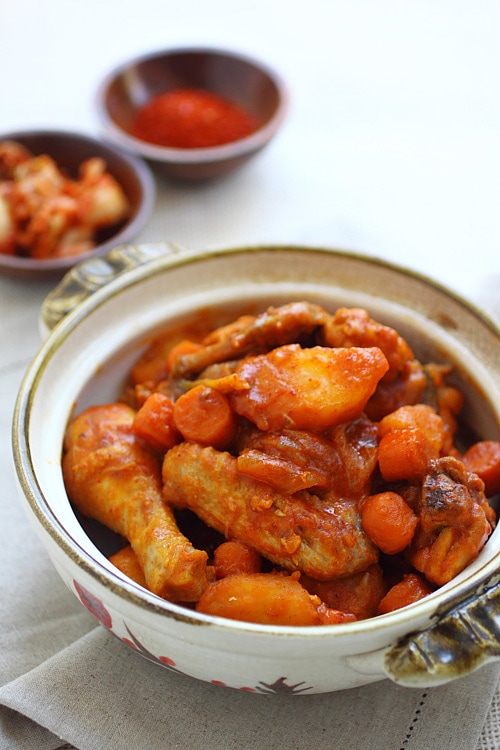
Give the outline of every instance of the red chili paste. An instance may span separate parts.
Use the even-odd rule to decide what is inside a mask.
[[[180,148],[205,148],[221,145],[238,140],[253,133],[260,125],[256,118],[239,106],[213,93],[203,90],[185,88],[172,90],[155,96],[139,110],[131,131],[136,138],[161,146]]]

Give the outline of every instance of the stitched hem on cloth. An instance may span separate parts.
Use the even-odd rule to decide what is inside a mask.
[[[410,742],[413,735],[413,732],[416,725],[420,718],[421,713],[425,705],[428,694],[425,690],[421,695],[413,716],[411,721],[408,727],[403,741],[400,746],[399,750],[407,750],[409,742]]]

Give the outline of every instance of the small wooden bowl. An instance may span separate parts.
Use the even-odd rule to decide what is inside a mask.
[[[288,99],[286,88],[276,73],[260,62],[233,53],[209,49],[174,49],[154,53],[124,63],[106,76],[97,93],[97,108],[106,136],[117,145],[148,160],[170,178],[195,181],[224,176],[240,166],[266,146],[280,128],[286,112]],[[224,145],[208,148],[169,148],[151,144],[132,136],[130,131],[138,109],[154,96],[174,88],[194,88],[208,90],[242,107],[262,123],[261,127],[249,136]]]
[[[58,131],[21,131],[0,135],[0,141],[13,140],[19,142],[35,155],[47,154],[55,160],[58,166],[66,171],[72,178],[76,177],[79,166],[85,160],[94,157],[102,157],[106,162],[108,171],[121,185],[131,205],[130,215],[125,221],[100,235],[99,244],[90,252],[70,257],[41,260],[33,258],[8,255],[0,253],[0,273],[7,276],[33,278],[52,276],[60,277],[76,264],[91,257],[103,255],[117,245],[122,244],[133,239],[147,222],[153,207],[155,194],[155,183],[150,170],[146,164],[139,159],[91,137],[78,133]]]

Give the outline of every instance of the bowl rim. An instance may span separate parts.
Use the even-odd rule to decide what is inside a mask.
[[[41,275],[54,272],[63,273],[83,261],[103,255],[117,245],[134,238],[142,227],[144,227],[152,212],[156,195],[156,184],[150,168],[140,157],[106,140],[100,140],[88,133],[61,129],[42,128],[38,130],[20,129],[0,134],[0,140],[20,140],[27,137],[43,138],[48,137],[63,138],[85,143],[96,148],[103,148],[125,163],[135,173],[142,192],[141,200],[135,215],[120,231],[88,252],[66,258],[50,258],[42,260],[15,255],[0,254],[0,272],[10,273],[23,272],[35,275]]]
[[[141,54],[117,64],[103,78],[96,91],[95,100],[99,120],[109,135],[124,148],[153,161],[178,164],[212,163],[236,157],[242,157],[256,150],[269,142],[282,124],[288,111],[290,100],[289,88],[281,74],[270,65],[249,54],[237,52],[229,48],[222,48],[207,46],[187,46],[161,49]],[[229,143],[207,148],[175,148],[156,145],[135,137],[116,124],[106,105],[106,95],[109,88],[116,78],[129,68],[155,59],[180,54],[212,54],[233,58],[259,69],[272,81],[278,92],[278,105],[270,120],[248,136]]]
[[[480,569],[473,574],[473,579],[458,582],[454,579],[422,600],[390,613],[350,623],[314,626],[280,626],[243,622],[195,612],[180,605],[161,599],[133,582],[106,568],[73,538],[51,509],[38,483],[29,445],[29,427],[30,409],[36,389],[52,351],[58,349],[75,330],[88,313],[102,306],[109,297],[152,276],[161,270],[193,263],[219,256],[280,249],[301,252],[312,251],[356,259],[376,267],[383,267],[416,280],[453,300],[490,329],[495,335],[500,336],[500,327],[496,320],[484,311],[444,285],[421,273],[397,264],[360,253],[332,248],[272,244],[205,250],[186,251],[181,249],[168,255],[156,257],[137,268],[129,268],[85,299],[64,317],[49,334],[25,372],[15,403],[11,437],[16,476],[25,502],[51,540],[81,569],[117,597],[137,606],[142,610],[196,626],[212,626],[232,633],[236,631],[267,637],[277,635],[300,638],[362,638],[391,626],[401,627],[415,615],[418,619],[428,621],[449,607],[449,601],[462,592],[475,591],[483,581],[498,570],[498,552],[483,561]]]

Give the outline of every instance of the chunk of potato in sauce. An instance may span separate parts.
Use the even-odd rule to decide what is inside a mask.
[[[248,390],[242,390],[231,395],[231,405],[236,412],[252,421],[262,430],[277,430],[290,427],[321,432],[360,415],[389,366],[386,357],[378,347],[363,348],[359,347],[331,348],[316,346],[304,350],[297,343],[277,348],[266,354],[247,358],[242,361],[237,370],[239,376],[251,386]]]

